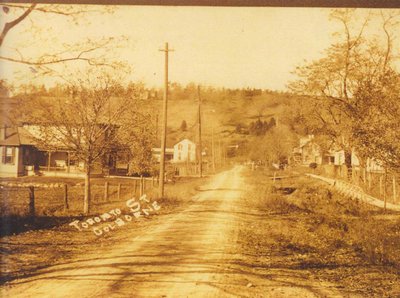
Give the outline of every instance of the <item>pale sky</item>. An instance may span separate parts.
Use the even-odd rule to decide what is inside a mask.
[[[158,50],[167,42],[175,51],[170,54],[170,80],[185,84],[191,82],[215,86],[237,88],[245,87],[266,88],[276,90],[284,90],[288,80],[293,78],[290,73],[299,64],[321,57],[323,52],[333,41],[332,33],[340,29],[338,24],[329,20],[329,9],[313,8],[255,8],[199,7],[121,6],[112,14],[106,15],[87,16],[84,24],[79,26],[64,22],[60,17],[45,17],[36,22],[38,15],[32,15],[32,20],[41,27],[46,29],[35,35],[30,34],[30,22],[26,22],[9,33],[2,49],[2,55],[8,54],[11,48],[16,47],[28,53],[54,47],[60,40],[67,43],[90,37],[125,36],[130,40],[122,49],[117,49],[112,53],[133,67],[132,80],[140,80],[150,87],[161,87],[163,83],[164,60],[163,53]],[[29,67],[1,62],[1,76],[11,81],[16,78],[13,72],[18,69],[25,80],[32,75]]]

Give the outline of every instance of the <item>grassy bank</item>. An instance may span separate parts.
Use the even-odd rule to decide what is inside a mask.
[[[278,180],[274,184],[268,177],[272,173],[247,172],[247,183],[252,186],[244,199],[245,204],[260,215],[241,227],[239,237],[241,246],[244,252],[257,257],[258,266],[265,266],[269,268],[282,268],[307,272],[314,278],[340,285],[342,292],[348,295],[360,295],[364,297],[398,297],[400,293],[400,214],[386,213],[379,209],[347,198],[326,188],[324,184],[310,180],[305,177]]]

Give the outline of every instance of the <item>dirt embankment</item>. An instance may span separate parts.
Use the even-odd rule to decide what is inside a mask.
[[[308,280],[334,284],[340,295],[368,297],[400,297],[400,215],[395,213],[385,213],[379,209],[347,198],[328,189],[325,185],[303,177],[279,180],[274,183],[269,179],[270,173],[249,173],[246,182],[254,188],[242,202],[256,215],[246,218],[240,228],[239,239],[242,253],[252,256],[255,265],[263,271],[270,273],[273,278],[282,278],[279,272],[291,272]],[[288,195],[288,189],[297,190]]]

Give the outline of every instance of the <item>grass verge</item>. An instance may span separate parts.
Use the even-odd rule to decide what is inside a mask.
[[[334,283],[345,296],[360,295],[364,297],[400,297],[400,218],[398,213],[386,213],[379,209],[361,202],[349,199],[331,190],[321,183],[302,177],[278,180],[274,183],[269,178],[272,173],[260,172],[247,172],[247,183],[252,186],[244,199],[244,204],[261,214],[247,223],[240,226],[239,237],[240,245],[243,252],[256,258],[257,266],[307,272],[317,279]],[[287,188],[297,189],[290,194],[284,193]]]

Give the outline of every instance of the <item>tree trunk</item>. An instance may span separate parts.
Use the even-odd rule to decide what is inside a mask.
[[[90,193],[91,195],[90,186],[90,165],[87,165],[85,177],[84,194],[84,213],[85,215],[89,214],[90,210]]]

